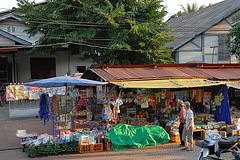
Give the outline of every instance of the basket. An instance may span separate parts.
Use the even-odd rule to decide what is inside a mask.
[[[100,152],[103,151],[103,143],[96,143],[98,144],[84,145],[78,145],[79,149],[78,151],[80,151],[78,152],[82,154],[85,153]]]
[[[78,150],[80,154],[87,153],[91,153],[92,149],[91,145],[78,145]]]
[[[170,136],[170,141],[173,142],[181,142],[180,137],[180,135],[169,134]]]
[[[112,151],[112,143],[110,139],[109,138],[105,138],[104,141],[104,145],[105,143],[104,148],[107,152],[108,151]]]
[[[102,152],[103,150],[103,143],[97,143],[92,146],[93,148],[92,152]]]

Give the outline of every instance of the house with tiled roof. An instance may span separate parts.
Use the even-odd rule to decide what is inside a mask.
[[[175,37],[175,41],[167,44],[167,46],[173,49],[173,55],[175,58],[176,63],[186,63],[190,62],[207,63],[239,63],[238,58],[230,53],[227,47],[227,35],[232,27],[233,25],[232,18],[236,15],[240,13],[240,0],[224,0],[224,1],[214,4],[210,6],[188,14],[175,18],[171,19],[166,22],[169,28],[173,28],[171,35]]]

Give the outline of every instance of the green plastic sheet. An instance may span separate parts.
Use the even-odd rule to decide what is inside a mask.
[[[132,126],[124,124],[118,124],[118,125],[114,127],[109,131],[105,134],[105,135],[111,139],[113,152],[114,151],[120,151],[131,148],[140,148],[145,146],[154,145],[164,144],[168,142],[170,140],[169,135],[165,130],[165,129],[160,126],[155,125],[147,126]]]

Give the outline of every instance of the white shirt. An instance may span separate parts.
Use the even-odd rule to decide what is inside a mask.
[[[191,119],[192,119],[192,123],[191,126],[194,127],[194,115],[192,110],[190,109],[188,109],[185,114],[186,126],[187,128],[189,126],[190,120]]]

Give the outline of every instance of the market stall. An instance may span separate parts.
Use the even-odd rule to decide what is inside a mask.
[[[189,101],[195,114],[195,130],[197,138],[203,134],[203,133],[200,127],[208,124],[209,127],[213,129],[219,129],[227,124],[231,124],[227,92],[227,89],[225,83],[215,82],[211,82],[204,79],[172,79],[168,80],[145,80],[131,81],[131,80],[111,82],[111,83],[119,86],[124,89],[120,89],[121,93],[121,99],[114,92],[109,95],[105,108],[108,112],[113,114],[113,119],[115,118],[114,113],[117,112],[118,119],[119,123],[125,123],[135,125],[149,125],[154,123],[153,119],[154,115],[160,121],[160,125],[163,126],[170,135],[170,141],[178,142],[179,140],[178,126],[177,118],[179,114],[179,107],[176,105],[179,100]],[[109,109],[108,103],[110,102],[112,106],[112,113]],[[118,105],[119,100],[121,103]]]
[[[38,156],[55,154],[62,153],[71,153],[77,151],[81,153],[102,151],[103,145],[100,140],[100,136],[103,133],[96,130],[92,130],[91,123],[91,111],[89,106],[87,106],[86,101],[87,91],[85,92],[80,91],[79,94],[81,94],[80,101],[76,103],[74,102],[78,99],[71,99],[69,95],[75,94],[69,92],[70,86],[78,85],[83,86],[90,86],[105,85],[105,82],[101,82],[82,79],[65,76],[59,77],[47,79],[26,83],[27,86],[42,87],[48,88],[49,87],[60,87],[65,86],[65,103],[64,107],[60,107],[58,97],[53,94],[49,104],[49,95],[45,93],[40,94],[39,114],[40,118],[44,120],[44,124],[51,119],[53,122],[53,135],[43,134],[45,135],[40,135],[35,139],[30,139],[24,142],[24,147],[28,147],[28,152],[27,152],[29,156]],[[82,126],[76,127],[77,123],[80,124],[79,116],[85,116],[85,120],[87,119],[90,125],[88,130]],[[67,108],[68,104],[68,100],[72,101],[71,108],[70,112]],[[83,105],[85,108],[84,110],[80,110]],[[64,126],[59,125],[62,122],[64,122]],[[24,135],[18,136],[19,137],[27,135]],[[90,92],[87,93],[90,94]]]

